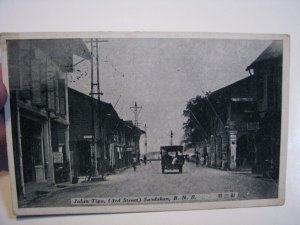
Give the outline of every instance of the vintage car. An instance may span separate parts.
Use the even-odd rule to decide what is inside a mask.
[[[180,174],[181,173],[182,173],[183,164],[184,164],[183,150],[183,146],[177,145],[173,145],[171,146],[161,146],[160,150],[161,156],[161,167],[162,173],[165,173],[165,170],[178,170]]]

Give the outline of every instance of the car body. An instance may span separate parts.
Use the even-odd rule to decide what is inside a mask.
[[[165,170],[178,170],[180,174],[181,173],[182,173],[183,164],[184,164],[183,150],[183,146],[179,145],[172,145],[170,146],[162,146],[160,147],[161,161],[161,167],[162,173],[165,173]]]

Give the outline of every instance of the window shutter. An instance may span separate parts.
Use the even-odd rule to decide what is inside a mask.
[[[59,102],[59,107],[60,113],[61,115],[65,115],[66,114],[65,103],[65,79],[60,79],[58,80]]]
[[[7,44],[8,52],[7,50],[8,56],[8,66],[9,80],[10,90],[20,90],[20,71],[19,66],[20,68],[19,61],[19,49],[18,42],[14,40],[9,40],[8,42],[7,40]]]
[[[42,59],[41,60],[40,66],[41,84],[41,88],[40,86],[41,92],[41,102],[43,107],[47,107],[47,59],[46,57]]]
[[[25,40],[19,42],[19,53],[20,76],[21,86],[20,93],[20,97],[27,100],[31,99],[31,88],[32,84],[31,69],[31,60],[33,56],[33,52],[31,50],[31,45],[30,41],[25,41]]]
[[[47,86],[48,102],[48,108],[49,110],[54,112],[55,110],[55,93],[54,82],[54,78],[52,77],[48,77],[47,80]]]
[[[37,106],[41,106],[42,105],[41,96],[41,84],[40,63],[41,63],[39,59],[33,59],[31,63],[32,85],[32,104]]]
[[[55,101],[55,113],[58,114],[60,113],[59,106],[59,92],[58,79],[55,79],[54,82],[55,85],[54,85]]]

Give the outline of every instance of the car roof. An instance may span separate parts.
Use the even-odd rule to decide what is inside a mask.
[[[183,146],[179,145],[173,145],[171,146],[161,146],[161,150],[163,150],[168,152],[172,152],[181,151],[182,153],[183,149]]]

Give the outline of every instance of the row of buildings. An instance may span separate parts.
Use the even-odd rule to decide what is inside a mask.
[[[282,41],[274,41],[245,69],[249,72],[249,76],[230,85],[213,92],[207,97],[210,102],[215,102],[214,109],[215,112],[211,114],[210,128],[211,132],[207,140],[201,143],[196,152],[204,156],[208,166],[229,170],[249,170],[255,173],[262,173],[267,176],[277,178],[279,173],[280,145],[281,116],[282,72],[282,61],[283,45]]]
[[[27,188],[34,183],[44,182],[51,186],[59,182],[70,181],[76,182],[77,178],[81,176],[97,176],[130,165],[133,156],[139,158],[139,140],[144,131],[133,125],[132,121],[125,121],[120,118],[114,108],[110,103],[103,102],[68,87],[67,74],[73,72],[73,56],[76,55],[89,60],[91,55],[82,39],[50,39],[48,40],[8,40],[8,64],[10,91],[11,117],[15,171],[18,196],[22,198],[26,198]]]

